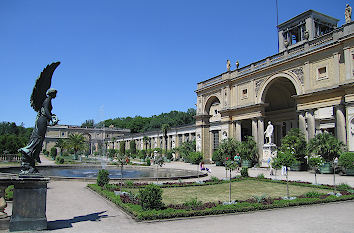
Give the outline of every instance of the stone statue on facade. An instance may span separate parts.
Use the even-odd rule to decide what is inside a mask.
[[[271,120],[270,122],[269,120],[268,125],[264,133],[266,138],[268,138],[268,140],[267,144],[272,144],[272,137],[274,128],[272,124],[271,125]]]
[[[352,13],[352,9],[350,5],[348,4],[346,4],[345,13],[345,23],[350,23],[352,21],[351,17]]]
[[[236,69],[239,69],[239,61],[237,59],[236,64]]]
[[[37,79],[34,86],[30,100],[31,106],[37,113],[37,115],[34,128],[31,135],[28,145],[24,147],[19,149],[22,155],[22,160],[21,167],[22,169],[20,174],[30,174],[39,173],[34,163],[38,162],[41,163],[39,155],[42,149],[42,145],[44,140],[48,124],[49,125],[56,125],[59,121],[55,114],[52,114],[52,107],[51,100],[55,98],[57,93],[57,90],[50,88],[52,76],[55,70],[60,63],[61,62],[56,62],[49,65],[42,71],[40,75]]]
[[[197,135],[196,144],[196,151],[201,151],[201,135],[199,134]]]
[[[230,60],[227,60],[227,64],[226,65],[227,71],[230,71],[231,69],[231,65]]]

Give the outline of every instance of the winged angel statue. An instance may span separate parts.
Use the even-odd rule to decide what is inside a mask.
[[[51,113],[52,107],[51,100],[55,98],[57,93],[57,90],[50,88],[52,76],[55,70],[61,62],[56,62],[49,65],[42,71],[40,75],[37,79],[34,86],[30,100],[31,106],[38,114],[37,115],[34,128],[31,135],[30,140],[27,146],[19,149],[22,154],[22,161],[21,165],[22,169],[20,174],[34,174],[39,172],[35,166],[35,161],[41,163],[39,155],[41,151],[47,128],[48,125],[56,125],[59,121],[56,115]]]

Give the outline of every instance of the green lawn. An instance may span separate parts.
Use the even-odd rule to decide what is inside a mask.
[[[229,183],[220,184],[203,186],[182,187],[172,188],[163,188],[163,202],[166,204],[172,204],[183,203],[195,198],[203,202],[229,201]],[[232,182],[232,200],[245,200],[254,196],[266,195],[272,197],[282,197],[286,196],[286,184],[281,184],[255,180],[244,180],[236,182]],[[306,193],[312,191],[323,193],[327,193],[331,191],[327,189],[322,189],[292,185],[289,185],[289,191],[291,196],[298,196]],[[136,193],[138,189],[129,189],[129,191]]]

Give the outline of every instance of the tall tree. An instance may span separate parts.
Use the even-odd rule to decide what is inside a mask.
[[[68,148],[73,150],[74,152],[75,160],[79,159],[77,153],[80,151],[85,149],[85,139],[83,135],[81,134],[70,134],[67,140],[67,142],[66,144]]]
[[[171,127],[167,124],[163,124],[161,127],[161,130],[164,136],[165,140],[165,152],[167,152],[167,135],[168,131],[170,128]]]

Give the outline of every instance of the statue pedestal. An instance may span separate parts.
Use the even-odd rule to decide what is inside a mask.
[[[47,229],[46,207],[47,187],[47,183],[49,182],[49,178],[30,176],[22,177],[21,176],[13,181],[14,187],[14,193],[12,214],[10,222],[9,231],[21,231],[42,230]]]
[[[9,228],[10,217],[6,216],[8,217],[0,218],[0,230],[8,230]]]
[[[268,144],[264,144],[263,149],[263,156],[261,162],[261,167],[269,167],[269,163],[268,162],[270,158],[272,160],[277,154],[277,150],[276,152],[277,146],[275,144],[271,143],[266,143]]]

